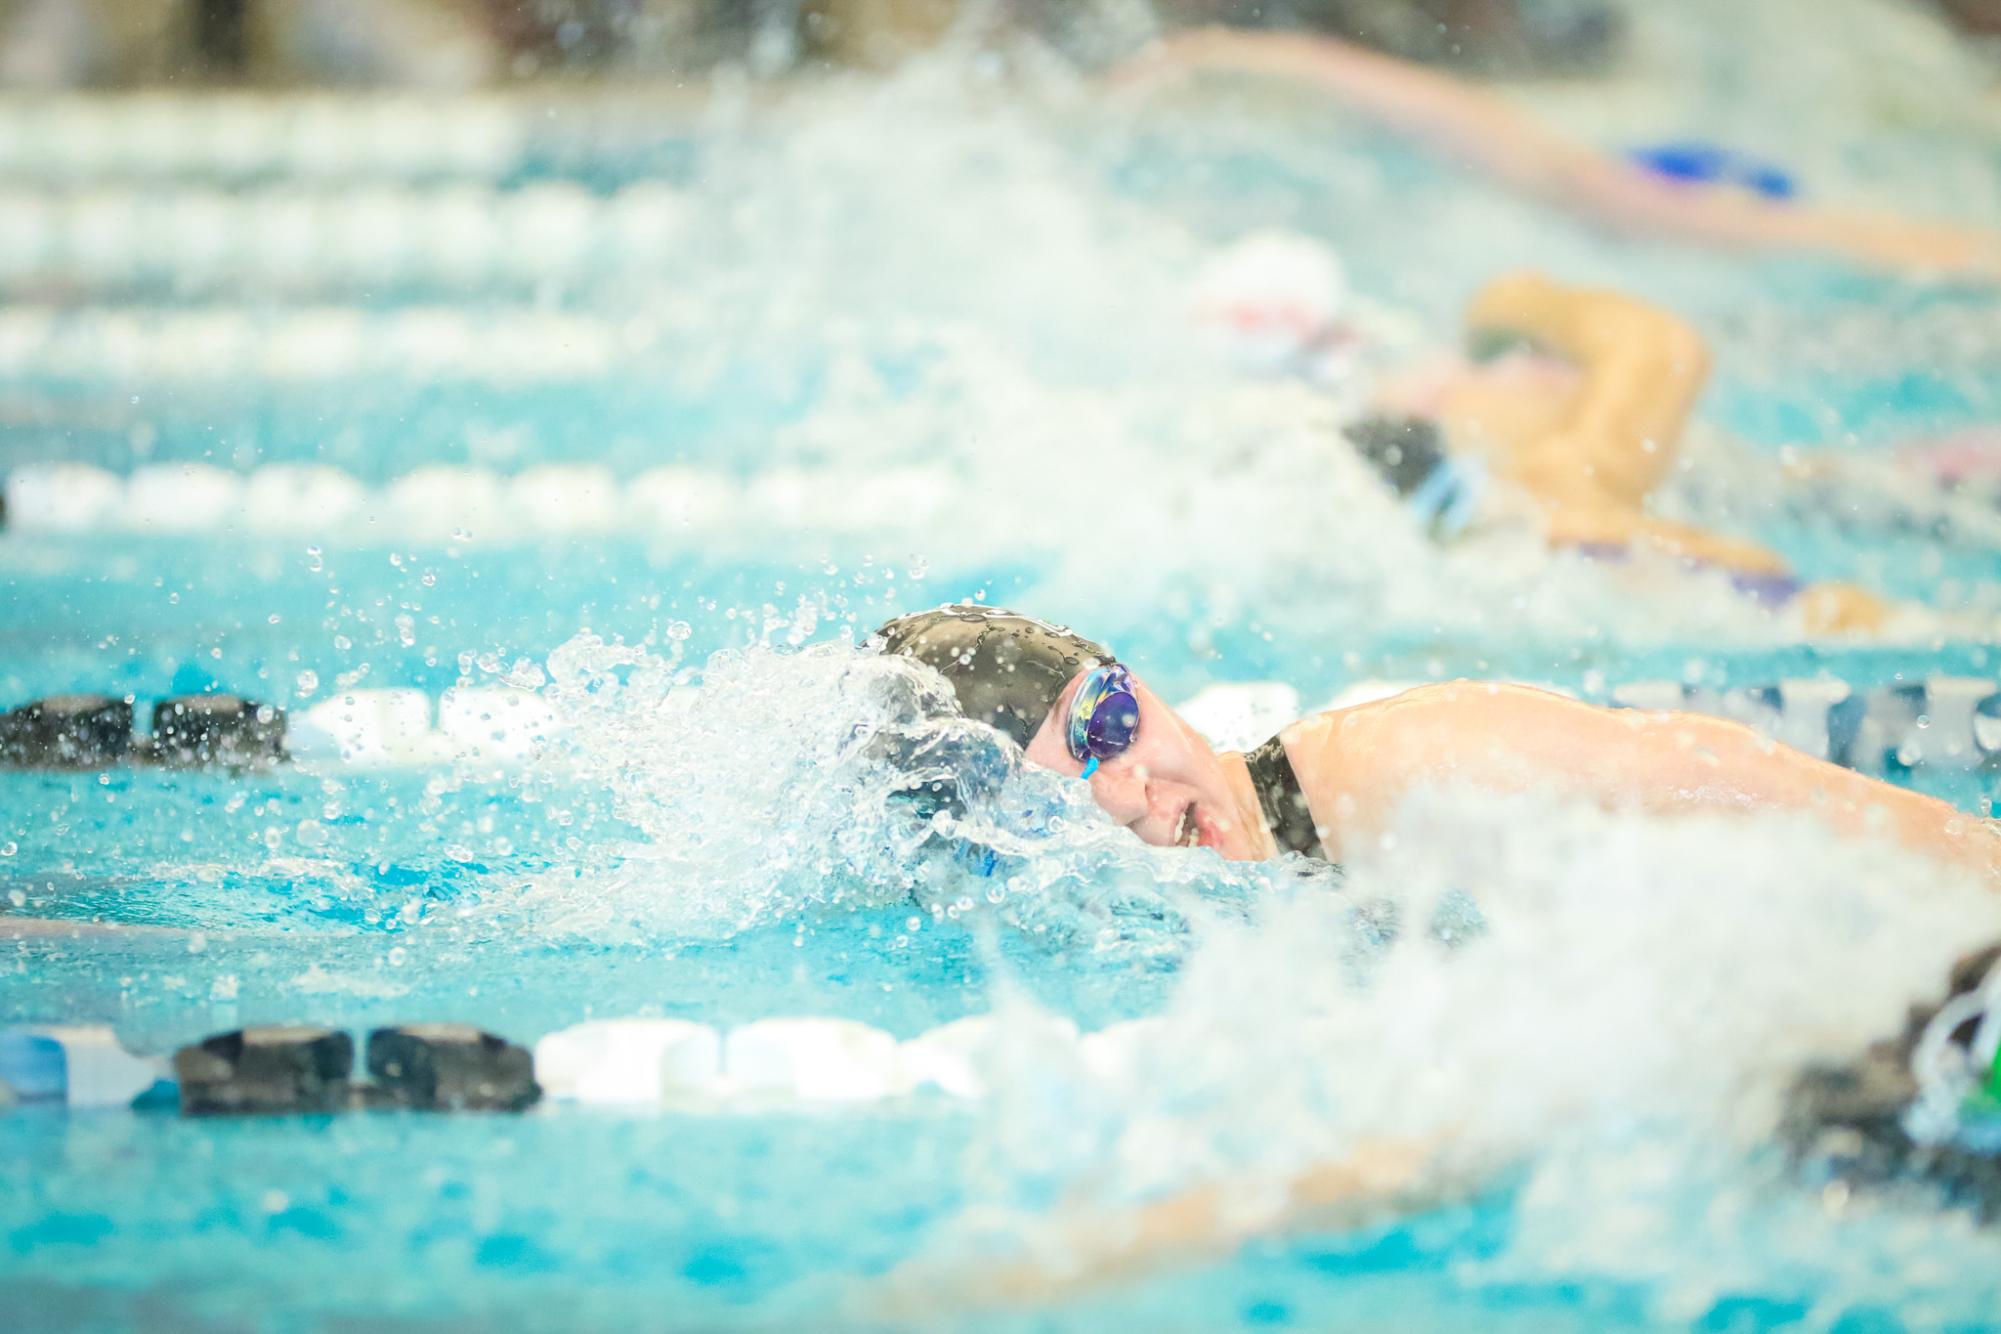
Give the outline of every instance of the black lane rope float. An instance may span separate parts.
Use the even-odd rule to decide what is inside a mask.
[[[91,770],[127,764],[149,764],[167,767],[248,767],[285,761],[286,718],[282,709],[227,693],[170,696],[152,705],[150,736],[134,735],[134,700],[98,694],[64,694],[33,701],[0,715],[0,764],[8,767]]]
[[[219,1034],[178,1049],[172,1061],[182,1113],[191,1116],[318,1113],[363,1109],[517,1112],[534,1105],[541,1097],[529,1051],[479,1028],[462,1024],[418,1024],[373,1029],[366,1040],[366,1080],[353,1078],[354,1042],[346,1031],[305,1026],[252,1027]]]

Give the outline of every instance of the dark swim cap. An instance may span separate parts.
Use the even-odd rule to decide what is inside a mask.
[[[901,616],[876,631],[889,653],[911,657],[937,670],[949,681],[965,717],[989,724],[1025,748],[1075,676],[1092,665],[1115,661],[1109,649],[1058,627],[998,608],[959,604]]]

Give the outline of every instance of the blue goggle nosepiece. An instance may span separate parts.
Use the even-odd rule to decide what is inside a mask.
[[[1124,753],[1136,736],[1139,720],[1139,706],[1128,670],[1115,663],[1091,669],[1074,693],[1068,713],[1066,741],[1072,757],[1086,764],[1086,777],[1096,769],[1099,762]]]

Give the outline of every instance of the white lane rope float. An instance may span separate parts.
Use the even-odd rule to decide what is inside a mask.
[[[523,1111],[541,1101],[623,1108],[729,1113],[866,1105],[926,1094],[969,1101],[986,1095],[998,1054],[1019,1037],[992,1015],[973,1015],[902,1040],[870,1024],[829,1016],[773,1016],[728,1028],[660,1017],[592,1020],[545,1034],[530,1049],[464,1024],[403,1024],[368,1031],[364,1068],[356,1071],[356,1042],[345,1030],[305,1025],[258,1026],[218,1033],[165,1054],[132,1052],[103,1024],[22,1025],[0,1029],[0,1111],[27,1107],[177,1109],[186,1115],[319,1114],[384,1107],[444,1111]],[[1048,1019],[1031,1034],[1045,1055],[1052,1043],[1067,1046],[1081,1068],[1115,1075],[1130,1069],[1159,1024],[1153,1019],[1122,1021],[1086,1034],[1064,1020]]]
[[[108,533],[214,538],[234,532],[256,538],[350,537],[367,544],[436,539],[477,540],[483,544],[558,536],[623,534],[656,539],[725,537],[750,527],[812,536],[924,533],[947,518],[960,485],[949,471],[932,467],[890,468],[859,478],[845,472],[779,466],[747,476],[691,465],[665,465],[626,478],[596,464],[545,464],[507,475],[472,466],[431,465],[371,488],[343,470],[320,464],[271,464],[240,473],[201,463],[148,464],[123,475],[80,462],[16,466],[5,478],[6,532],[42,536]]]
[[[207,305],[198,307],[60,306],[15,303],[0,306],[0,378],[36,384],[234,387],[247,378],[288,390],[353,381],[522,387],[596,381],[670,364],[678,350],[653,322],[514,304],[484,304],[477,308],[416,304],[381,310],[342,304],[292,306],[282,309]]]
[[[240,193],[193,187],[96,186],[65,191],[0,187],[0,288],[31,292],[56,285],[87,301],[91,293],[160,289],[178,299],[241,292],[292,297],[316,292],[430,290],[459,294],[586,284],[595,276],[626,282],[663,268],[683,239],[684,197],[673,185],[641,179],[602,195],[572,182],[548,181],[505,190],[473,185],[421,188],[391,184],[306,189],[293,184]]]

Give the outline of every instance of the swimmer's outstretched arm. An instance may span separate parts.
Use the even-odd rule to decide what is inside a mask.
[[[1071,1206],[1059,1211],[1045,1232],[1030,1239],[1028,1257],[1001,1263],[919,1260],[904,1266],[866,1300],[870,1315],[916,1318],[969,1309],[1036,1305],[1166,1267],[1220,1257],[1256,1238],[1312,1228],[1335,1230],[1429,1203],[1451,1188],[1436,1172],[1436,1146],[1425,1141],[1366,1141],[1348,1158],[1317,1165],[1274,1187],[1206,1185],[1130,1210],[1111,1212]]]
[[[1338,861],[1371,845],[1388,828],[1395,809],[1413,788],[1452,783],[1503,793],[1546,791],[1594,801],[1604,806],[1664,813],[1796,811],[1815,816],[1844,837],[1884,833],[1920,853],[1971,871],[2001,889],[2001,827],[1934,799],[1814,759],[1730,721],[1685,714],[1602,708],[1524,686],[1460,682],[1417,688],[1384,701],[1318,715],[1285,730],[1287,750],[1330,855]]]
[[[1712,243],[1835,253],[1871,267],[1927,276],[1951,275],[2001,281],[2001,236],[1983,230],[1769,201],[1738,191],[1668,181],[1607,153],[1566,139],[1496,95],[1450,76],[1331,38],[1305,34],[1212,28],[1183,32],[1158,43],[1120,72],[1121,82],[1134,83],[1176,70],[1219,69],[1274,74],[1309,82],[1330,92],[1352,109],[1522,191],[1554,200],[1613,226]]]

